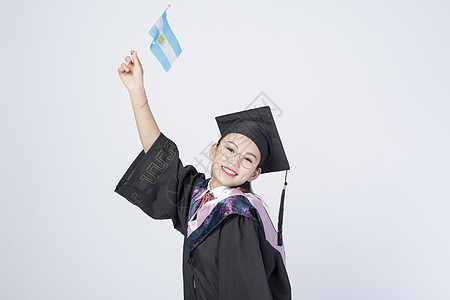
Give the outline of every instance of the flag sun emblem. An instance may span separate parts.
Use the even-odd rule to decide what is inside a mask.
[[[165,37],[161,34],[160,34],[157,39],[157,41],[159,45],[163,45],[165,42]]]

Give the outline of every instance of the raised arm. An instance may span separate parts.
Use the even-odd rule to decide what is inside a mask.
[[[120,78],[129,92],[135,117],[136,123],[143,148],[145,153],[149,150],[160,134],[159,128],[149,106],[143,83],[143,68],[137,56],[137,52],[131,49],[133,60],[128,56],[125,57],[126,64],[122,63],[118,70]]]

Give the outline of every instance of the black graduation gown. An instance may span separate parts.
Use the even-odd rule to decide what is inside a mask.
[[[169,139],[161,133],[147,153],[142,150],[134,160],[117,185],[115,191],[140,208],[153,219],[171,219],[175,228],[184,235],[183,264],[184,300],[198,300],[231,299],[235,300],[248,299],[266,300],[271,299],[291,299],[291,289],[289,279],[281,255],[265,238],[260,226],[257,221],[240,215],[231,215],[221,222],[190,254],[187,245],[187,228],[189,208],[193,189],[198,182],[204,179],[204,174],[197,172],[193,166],[183,166],[179,158],[177,146]]]

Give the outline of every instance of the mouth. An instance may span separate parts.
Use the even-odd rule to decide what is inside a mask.
[[[221,166],[222,170],[226,175],[231,176],[233,177],[238,175],[237,173],[230,169],[226,167],[222,166],[222,168]]]

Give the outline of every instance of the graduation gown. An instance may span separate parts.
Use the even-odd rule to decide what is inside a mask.
[[[213,221],[209,220],[209,229],[203,230],[204,226],[188,236],[188,221],[194,212],[193,195],[207,184],[204,174],[200,173],[191,165],[183,166],[179,158],[177,146],[162,133],[146,153],[142,150],[135,159],[117,184],[115,191],[154,219],[172,219],[174,228],[184,235],[183,258],[183,283],[185,300],[203,300],[226,299],[241,300],[256,299],[260,300],[279,299],[291,299],[291,288],[282,255],[266,238],[261,221],[251,204],[247,201],[234,201],[243,207],[240,212],[230,211],[217,215],[223,219]],[[231,206],[227,200],[223,200],[221,211]]]

